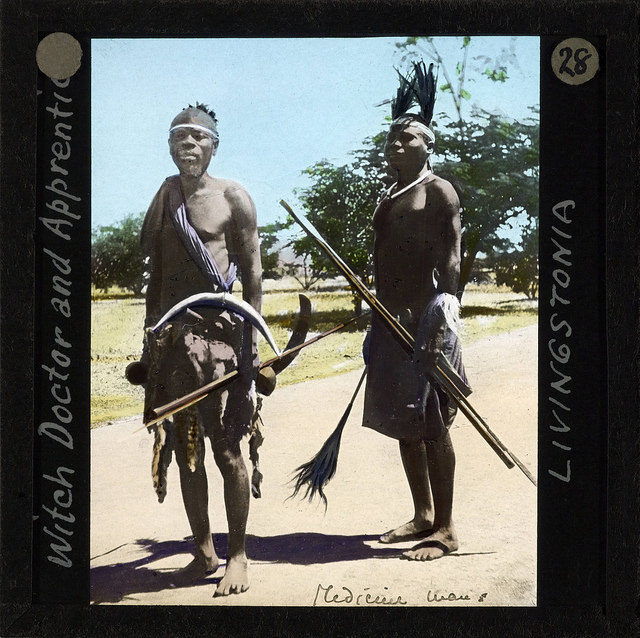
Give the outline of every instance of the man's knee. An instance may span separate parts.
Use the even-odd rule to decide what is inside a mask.
[[[215,462],[223,476],[235,474],[240,469],[244,467],[244,463],[241,452],[239,443],[235,444],[217,443],[213,442],[213,449]]]
[[[420,452],[424,449],[425,442],[421,439],[399,439],[399,445],[402,451],[409,452]]]
[[[450,430],[445,430],[438,438],[431,440],[426,440],[425,443],[427,451],[433,450],[437,452],[452,454],[454,453],[453,444],[449,431]]]

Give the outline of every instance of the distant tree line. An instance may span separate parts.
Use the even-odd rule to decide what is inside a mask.
[[[143,256],[140,244],[140,232],[145,214],[145,212],[127,215],[120,221],[112,225],[98,227],[92,231],[91,260],[91,273],[92,283],[97,289],[106,290],[114,285],[130,291],[137,295],[141,294],[145,284],[144,275]]]

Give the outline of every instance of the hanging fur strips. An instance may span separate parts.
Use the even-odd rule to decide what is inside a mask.
[[[174,450],[173,431],[173,426],[166,421],[155,424],[152,428],[154,435],[154,439],[152,463],[152,476],[154,488],[160,503],[164,501],[167,491],[167,471],[172,459],[172,455]]]
[[[317,493],[324,503],[326,511],[327,505],[327,499],[323,489],[336,472],[342,432],[346,423],[360,388],[366,376],[367,369],[365,368],[349,403],[336,428],[323,445],[319,452],[308,462],[296,468],[296,473],[292,480],[296,482],[293,492],[289,498],[295,497],[303,487],[307,487],[303,498],[311,502]]]

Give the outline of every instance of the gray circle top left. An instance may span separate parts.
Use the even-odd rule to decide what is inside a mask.
[[[77,72],[81,65],[82,49],[77,39],[67,33],[57,32],[48,35],[41,40],[36,51],[36,61],[40,70],[51,79],[62,80],[70,77]]]

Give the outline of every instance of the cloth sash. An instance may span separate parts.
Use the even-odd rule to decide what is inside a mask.
[[[212,284],[215,292],[230,292],[237,275],[237,266],[235,262],[230,260],[229,270],[226,281],[223,277],[211,253],[202,241],[195,230],[188,221],[185,201],[180,183],[177,179],[171,186],[167,200],[169,208],[168,213],[176,232],[187,252],[199,269]]]

